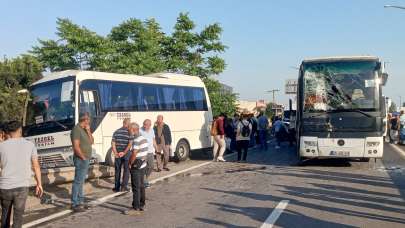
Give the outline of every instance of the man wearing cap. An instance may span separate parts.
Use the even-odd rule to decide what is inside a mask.
[[[75,168],[75,174],[73,183],[72,188],[72,194],[71,198],[72,204],[72,210],[75,212],[83,212],[89,207],[84,204],[84,198],[83,187],[86,177],[88,173],[89,165],[91,157],[92,149],[92,144],[94,143],[94,139],[90,130],[90,117],[88,113],[83,113],[79,115],[79,123],[72,129],[71,134],[71,139],[74,153],[73,160]]]

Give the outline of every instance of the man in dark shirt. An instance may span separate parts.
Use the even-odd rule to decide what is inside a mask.
[[[163,171],[161,170],[169,171],[171,170],[167,167],[168,165],[170,153],[170,147],[172,142],[172,138],[171,131],[168,125],[163,121],[163,116],[158,114],[156,123],[154,127],[155,137],[156,142],[157,146],[156,154],[157,168],[157,172]],[[162,158],[163,160],[163,165],[162,162]]]
[[[90,129],[90,117],[88,113],[84,113],[79,115],[79,123],[72,129],[71,134],[71,139],[73,147],[74,153],[73,160],[75,168],[75,174],[73,183],[72,188],[72,210],[75,212],[82,212],[89,208],[84,205],[84,198],[83,187],[85,180],[86,176],[88,173],[89,165],[92,153],[92,144],[95,142]]]
[[[130,190],[127,188],[129,177],[129,161],[131,150],[132,142],[134,137],[130,135],[129,130],[130,118],[125,118],[123,122],[123,126],[114,132],[112,139],[112,150],[115,156],[115,186],[113,190],[114,192],[122,191],[126,191]],[[121,173],[122,167],[124,168],[123,175],[122,184],[121,181]]]

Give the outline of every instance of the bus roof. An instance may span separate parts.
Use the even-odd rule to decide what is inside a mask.
[[[379,58],[374,56],[333,56],[331,57],[326,57],[314,58],[306,59],[302,61],[302,64],[309,63],[327,62],[346,61],[356,61],[354,60],[361,61],[379,61]]]
[[[53,80],[63,78],[70,76],[76,76],[79,80],[92,79],[100,80],[123,81],[135,82],[154,83],[162,83],[162,79],[167,79],[166,83],[172,83],[172,82],[176,84],[181,82],[183,83],[198,84],[202,83],[201,79],[197,76],[192,76],[183,74],[171,73],[155,73],[146,75],[124,74],[110,73],[93,71],[73,70],[64,70],[66,71],[54,72],[46,75],[41,79],[31,84],[34,85]]]

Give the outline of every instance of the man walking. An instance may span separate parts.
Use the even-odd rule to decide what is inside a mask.
[[[242,114],[242,119],[238,124],[236,137],[237,143],[237,152],[238,150],[237,161],[240,162],[245,163],[247,159],[247,155],[249,147],[250,138],[252,131],[252,125],[249,120],[249,114],[250,113],[246,112]],[[242,154],[243,151],[243,156]]]
[[[112,150],[115,156],[115,186],[113,190],[114,192],[125,191],[129,191],[128,186],[127,188],[129,177],[129,160],[133,138],[130,134],[129,129],[130,119],[126,117],[123,121],[123,126],[115,131],[112,138]],[[121,184],[121,175],[122,167],[124,170],[122,180]]]
[[[41,197],[43,193],[40,168],[37,155],[37,151],[33,143],[22,138],[22,127],[20,122],[16,121],[11,121],[5,127],[5,131],[10,137],[7,141],[0,143],[0,165],[1,169],[0,176],[0,198],[2,211],[1,220],[1,228],[7,228],[11,226],[11,213],[13,209],[13,227],[17,228],[21,228],[23,224],[23,216],[28,193],[28,188],[30,184],[32,170],[34,171],[36,186],[36,193],[38,197]]]
[[[147,160],[147,166],[145,172],[146,170],[145,186],[146,188],[150,187],[149,178],[153,170],[154,164],[154,158],[156,147],[155,135],[154,131],[151,127],[151,119],[147,119],[143,122],[143,126],[140,130],[140,134],[147,140],[148,144],[148,152],[146,162]]]
[[[214,120],[213,127],[215,128],[216,132],[213,137],[214,137],[213,155],[214,161],[224,162],[226,161],[223,157],[223,155],[226,149],[225,136],[224,138],[225,133],[224,126],[224,120],[225,114],[220,114],[216,120]]]
[[[259,141],[260,139],[261,149],[264,150],[268,150],[267,139],[268,129],[269,123],[268,118],[264,115],[263,111],[261,114],[260,112],[260,116],[258,119]]]
[[[89,162],[91,158],[92,150],[92,144],[95,142],[90,129],[90,117],[88,113],[84,113],[79,115],[79,123],[72,129],[71,134],[71,139],[74,153],[73,160],[75,168],[75,174],[73,183],[72,188],[72,194],[71,198],[72,204],[72,210],[75,212],[82,212],[89,208],[84,203],[84,198],[83,187],[86,177],[88,173],[89,166]]]
[[[157,116],[157,121],[154,127],[155,137],[156,142],[157,146],[156,156],[157,164],[157,172],[160,172],[162,169],[166,171],[170,171],[171,170],[167,167],[169,160],[170,152],[170,148],[172,141],[171,131],[168,125],[163,122],[163,118],[162,114]],[[163,159],[163,165],[162,162],[162,157]]]
[[[148,152],[148,141],[140,134],[139,129],[139,125],[135,123],[130,123],[130,132],[134,137],[132,149],[132,153],[129,161],[131,176],[131,183],[133,195],[132,210],[126,211],[125,214],[132,215],[138,215],[144,210],[145,204],[145,190],[144,181],[145,169],[147,165],[146,159]]]

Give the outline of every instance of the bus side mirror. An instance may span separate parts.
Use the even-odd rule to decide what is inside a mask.
[[[381,82],[381,85],[385,86],[388,79],[388,74],[386,73],[382,73],[381,76],[381,80],[380,78]]]
[[[380,99],[380,105],[381,109],[382,117],[386,117],[387,114],[386,109],[386,99],[383,95]]]

